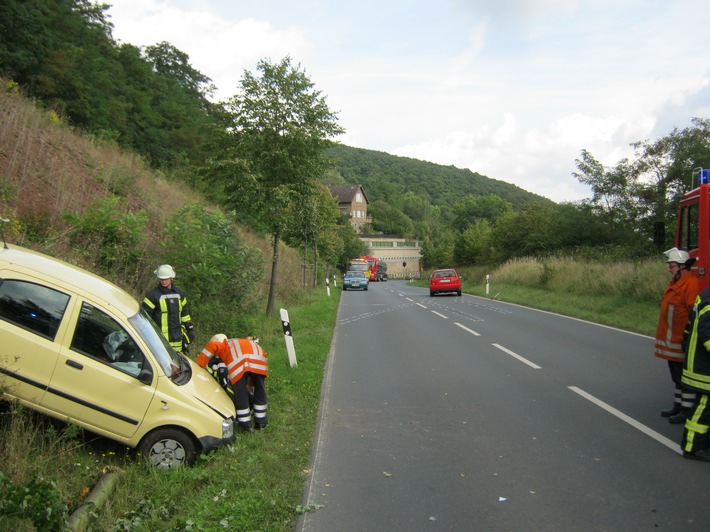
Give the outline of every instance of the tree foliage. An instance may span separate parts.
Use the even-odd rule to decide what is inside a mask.
[[[273,240],[273,253],[270,289],[266,311],[268,315],[273,312],[279,246],[287,223],[293,219],[288,213],[304,205],[304,199],[312,189],[309,184],[322,176],[327,166],[325,151],[330,144],[329,139],[343,132],[337,122],[337,114],[329,110],[324,96],[314,89],[314,85],[299,65],[293,65],[290,56],[277,63],[262,59],[257,65],[258,74],[245,71],[240,83],[240,91],[229,100],[228,108],[231,113],[231,133],[229,151],[232,158],[242,161],[244,172],[235,176],[225,185],[229,200],[236,210],[248,212],[249,216],[270,232]]]

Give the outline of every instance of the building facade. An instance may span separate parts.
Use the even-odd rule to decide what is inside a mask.
[[[369,201],[361,185],[336,185],[332,186],[328,186],[329,191],[338,201],[338,208],[342,213],[346,215],[357,232],[360,233],[368,226],[372,223],[372,219],[367,212],[367,208]]]
[[[420,278],[422,270],[420,242],[414,240],[410,240],[394,235],[373,235],[361,234],[360,238],[368,248],[368,253],[386,263],[387,263],[387,274],[390,279],[403,278]]]

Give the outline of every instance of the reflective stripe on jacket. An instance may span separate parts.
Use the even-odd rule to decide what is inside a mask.
[[[684,385],[706,394],[710,393],[710,289],[706,289],[697,297],[697,302],[691,313],[692,324],[690,328],[690,333],[687,343],[687,358],[685,362],[681,380]]]
[[[191,321],[186,297],[184,291],[173,284],[171,288],[166,288],[161,285],[156,286],[147,293],[143,302],[143,306],[160,329],[175,350],[182,351],[183,338],[187,336],[184,328],[185,324]]]
[[[681,345],[689,314],[700,291],[697,277],[694,272],[687,272],[676,281],[671,281],[664,292],[657,329],[655,336],[655,356],[677,362],[682,362],[686,358]]]
[[[268,366],[267,353],[253,340],[242,338],[238,339],[229,339],[222,342],[209,341],[196,360],[198,365],[205,367],[213,356],[219,357],[227,366],[230,381],[233,385],[248,372],[268,376]]]

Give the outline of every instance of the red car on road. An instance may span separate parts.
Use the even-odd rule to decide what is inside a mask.
[[[440,269],[435,271],[430,275],[429,284],[430,298],[439,293],[450,293],[455,292],[457,296],[462,296],[461,288],[462,284],[461,279],[454,269]]]

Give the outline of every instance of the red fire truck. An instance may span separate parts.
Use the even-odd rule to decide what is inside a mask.
[[[688,252],[691,258],[696,258],[693,268],[698,275],[701,289],[707,288],[710,282],[710,169],[697,168],[692,175],[692,184],[694,188],[683,196],[680,203],[675,238],[675,246]],[[657,223],[654,227],[654,236],[657,243],[663,242],[663,223]]]
[[[387,281],[387,264],[376,257],[372,256],[361,256],[360,258],[367,261],[369,265],[370,269],[370,274],[369,281]]]

